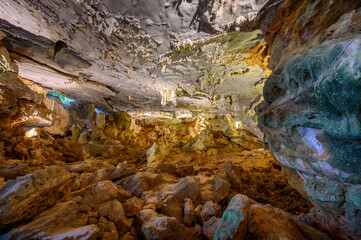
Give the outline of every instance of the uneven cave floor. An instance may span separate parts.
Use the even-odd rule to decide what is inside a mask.
[[[195,124],[191,121],[183,121],[180,126],[174,127],[161,121],[137,121],[139,127],[134,135],[134,129],[128,129],[126,134],[122,135],[123,141],[98,140],[94,141],[85,140],[80,136],[75,137],[74,129],[69,136],[51,136],[38,128],[38,135],[30,138],[24,138],[25,131],[21,128],[13,128],[0,132],[3,157],[0,168],[1,186],[8,182],[20,182],[20,176],[39,173],[49,166],[56,165],[66,169],[74,178],[68,190],[64,191],[64,196],[54,200],[45,193],[37,195],[39,201],[54,201],[44,207],[37,206],[33,209],[25,204],[20,208],[27,208],[23,218],[15,223],[9,223],[3,231],[11,231],[2,239],[16,239],[28,228],[33,229],[38,227],[40,232],[54,234],[52,227],[37,226],[37,220],[62,203],[73,201],[78,203],[76,210],[78,218],[83,220],[73,224],[60,222],[68,228],[76,228],[80,225],[97,226],[98,239],[132,239],[147,238],[139,227],[139,210],[150,209],[167,217],[174,217],[180,222],[185,221],[185,212],[179,211],[185,207],[181,201],[176,204],[170,200],[164,200],[164,196],[175,185],[190,177],[198,182],[201,193],[194,193],[186,187],[184,195],[191,199],[195,207],[204,206],[209,195],[215,196],[217,190],[212,185],[217,175],[230,187],[229,191],[224,191],[225,185],[221,185],[221,197],[214,203],[222,209],[216,215],[218,222],[232,198],[237,194],[242,194],[262,204],[269,204],[286,212],[296,218],[310,212],[313,205],[288,185],[282,175],[280,166],[274,159],[271,152],[262,148],[262,142],[252,137],[246,136],[237,140],[238,145],[219,131],[208,131],[203,140],[209,144],[200,151],[193,141],[191,147],[186,146],[190,138],[185,130]],[[119,189],[118,201],[122,204],[128,220],[127,226],[120,229],[115,219],[98,209],[98,200],[91,198],[87,200],[87,191],[94,193],[93,186],[111,180]],[[204,229],[205,224],[198,212],[191,223],[187,223],[186,232],[191,237],[182,239],[209,239],[215,230],[212,224]],[[104,187],[102,194],[112,196],[112,191]],[[173,237],[159,236],[154,239],[170,239]],[[0,194],[7,194],[4,186]],[[14,209],[5,209],[11,215]],[[25,194],[19,197],[33,198]],[[49,178],[40,174],[41,179]],[[114,223],[119,236],[114,231]],[[62,221],[71,221],[67,217]],[[29,188],[37,188],[30,184]],[[111,210],[117,212],[112,205]],[[198,230],[202,225],[204,230]],[[108,196],[101,196],[107,200]],[[154,148],[155,141],[158,147]],[[127,136],[130,140],[124,140]]]

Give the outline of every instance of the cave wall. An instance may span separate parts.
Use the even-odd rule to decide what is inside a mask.
[[[319,0],[317,1],[285,1],[279,9],[266,32],[265,37],[269,44],[270,66],[273,72],[265,83],[264,92],[265,101],[259,110],[259,126],[265,135],[265,143],[272,151],[275,157],[282,164],[284,174],[291,184],[295,188],[317,207],[313,212],[318,224],[346,238],[353,239],[360,239],[361,214],[361,180],[360,176],[361,146],[360,142],[361,120],[360,116],[361,74],[361,32],[361,3],[357,1],[335,1]]]

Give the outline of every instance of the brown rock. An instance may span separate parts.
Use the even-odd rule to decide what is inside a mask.
[[[16,178],[16,180],[10,180],[0,189],[0,204],[3,210],[0,213],[0,227],[5,227],[21,220],[29,219],[41,212],[48,207],[53,205],[59,200],[70,194],[71,189],[74,176],[61,167],[57,166],[52,166],[31,174]]]
[[[99,205],[99,206],[98,210],[100,215],[107,218],[108,219],[113,222],[116,223],[125,219],[125,212],[123,207],[121,203],[118,201],[114,199],[112,200],[110,200]]]
[[[246,196],[240,194],[236,194],[231,200],[220,221],[215,233],[214,238],[215,240],[236,239],[245,239],[245,237],[247,230],[248,213],[251,205],[257,203],[251,199]]]
[[[183,221],[186,226],[188,226],[192,225],[195,218],[195,205],[194,205],[192,200],[188,199],[186,199],[184,204],[183,207],[184,211],[183,209],[184,214]]]
[[[201,202],[204,203],[207,201],[212,201],[216,203],[218,203],[224,199],[228,197],[230,189],[230,184],[225,180],[216,175],[208,176],[204,174],[198,174],[198,175],[194,177],[197,181],[200,187],[201,191],[200,190],[201,198]]]
[[[171,174],[175,174],[176,170],[176,167],[174,165],[166,163],[160,163],[159,165],[158,163],[157,169],[162,172],[165,173]]]
[[[128,231],[130,228],[129,224],[131,225],[125,215],[125,212],[123,207],[121,203],[114,199],[103,203],[99,205],[99,214],[104,217],[105,217],[116,224],[118,232],[121,235]]]
[[[119,192],[118,188],[113,182],[109,181],[103,181],[97,183],[92,186],[91,191],[93,198],[95,203],[102,203],[109,200],[117,198],[119,194]]]
[[[220,218],[217,218],[214,216],[205,222],[204,223],[202,227],[203,235],[208,239],[212,240],[216,231],[217,228],[219,224]]]
[[[248,232],[256,239],[274,239],[305,240],[307,239],[299,230],[295,221],[289,214],[280,209],[272,207],[271,205],[256,204],[256,205],[251,206],[249,213],[248,226]]]
[[[117,185],[116,185],[118,188],[119,193],[118,196],[118,200],[122,202],[127,199],[132,197],[132,194],[129,192],[123,189],[121,186]]]
[[[222,216],[222,208],[221,206],[217,204],[212,202],[213,201],[207,201],[204,205],[201,212],[200,213],[200,217],[203,224],[207,221],[212,217],[214,216],[219,218],[220,217]]]
[[[75,199],[80,198],[79,202],[83,205],[86,205],[92,207],[96,207],[100,204],[107,201],[119,198],[121,194],[119,190],[117,185],[116,184],[112,182],[107,180],[107,181],[98,182],[98,183],[91,185],[86,188],[79,191],[73,193],[72,195],[72,199]]]
[[[77,240],[76,236],[81,236],[85,239],[96,239],[98,231],[97,227],[94,225],[83,226],[87,224],[87,216],[79,213],[77,203],[74,201],[65,202],[59,203],[37,216],[29,223],[13,229],[2,237],[2,239],[10,239],[8,240],[22,239],[26,236],[35,236],[39,239],[61,239],[65,239],[71,235]],[[62,238],[59,236],[65,236]]]
[[[127,233],[123,235],[120,239],[121,240],[137,240],[138,238],[134,236],[129,232],[127,232]]]
[[[240,176],[241,174],[241,169],[238,167],[234,166],[232,162],[230,161],[226,161],[225,164],[220,167],[217,171],[217,175],[226,180],[236,189],[240,188],[240,187],[242,184],[242,180]]]
[[[125,179],[118,181],[117,184],[119,183],[123,188],[132,194],[138,197],[141,197],[142,193],[146,191],[150,190],[161,184],[163,180],[161,175],[159,174],[152,173],[148,172],[141,172],[133,175]]]
[[[153,239],[172,239],[177,240],[184,239],[183,236],[182,225],[178,222],[176,218],[172,217],[169,217],[159,214],[152,210],[148,209],[139,212],[137,216],[137,222],[140,227],[139,232],[146,240]]]
[[[90,185],[97,182],[105,180],[109,180],[114,181],[119,180],[123,178],[127,177],[135,173],[135,169],[133,168],[127,168],[123,166],[118,168],[113,168],[99,169],[95,171],[92,175],[90,175],[88,180],[87,185]]]
[[[161,206],[160,213],[170,217],[174,217],[179,221],[181,222],[183,213],[182,202],[173,196],[168,196],[162,203],[161,201]]]
[[[185,166],[181,166],[177,168],[175,172],[179,177],[183,177],[190,176],[194,174],[194,169],[193,165],[187,165]]]
[[[144,206],[144,201],[134,196],[135,197],[130,198],[123,203],[124,211],[125,209],[125,214],[127,217],[132,216],[134,216],[138,214],[138,212],[142,210]]]
[[[200,189],[197,182],[193,179],[193,177],[188,176],[184,178],[179,180],[178,183],[169,186],[162,189],[161,191],[161,195],[164,196],[173,196],[182,202],[183,202],[185,198],[188,198],[192,200],[196,200],[199,197],[200,193]]]
[[[88,159],[81,162],[79,162],[66,166],[66,169],[70,172],[94,172],[99,169],[107,168],[112,167],[112,165],[106,162],[101,160]]]
[[[6,181],[10,179],[14,179],[17,177],[25,175],[29,170],[28,164],[23,162],[19,160],[14,160],[9,163],[0,167],[0,177],[4,178]]]

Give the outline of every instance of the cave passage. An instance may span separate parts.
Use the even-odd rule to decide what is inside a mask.
[[[116,1],[76,0],[48,1],[10,0],[0,4],[0,240],[33,239],[133,240],[138,239],[155,240],[212,239],[216,240],[243,239],[252,240],[275,239],[304,240],[361,240],[361,2],[352,0],[339,1],[327,0],[230,0],[179,0],[175,1],[161,0]]]

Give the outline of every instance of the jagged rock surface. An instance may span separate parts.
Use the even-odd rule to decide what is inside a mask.
[[[360,46],[361,36],[359,32],[361,28],[360,20],[361,3],[353,1],[334,2],[318,0],[313,2],[299,1],[295,6],[293,1],[285,1],[274,18],[266,34],[270,47],[270,66],[274,71],[265,84],[264,93],[265,101],[259,116],[259,126],[265,134],[265,141],[273,152],[276,159],[284,168],[283,172],[293,187],[315,204],[316,208],[313,213],[316,222],[340,237],[356,239],[361,238],[360,231],[361,219],[358,215],[360,208],[360,162],[361,157],[360,146],[360,121],[359,117],[360,92]]]

